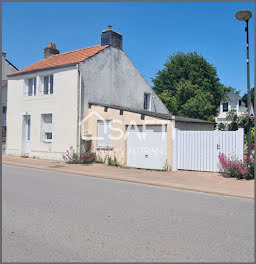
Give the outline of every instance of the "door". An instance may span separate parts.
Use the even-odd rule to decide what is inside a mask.
[[[30,115],[27,115],[23,117],[23,143],[24,147],[23,148],[25,153],[30,153],[30,148],[31,132],[31,119]]]
[[[149,125],[143,130],[143,126],[138,126],[138,130],[134,126],[127,131],[127,166],[132,167],[138,168],[153,169],[162,170],[167,168],[167,130],[166,126],[162,127],[161,125]]]

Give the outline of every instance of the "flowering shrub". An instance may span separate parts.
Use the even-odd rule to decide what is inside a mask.
[[[244,161],[240,160],[238,160],[234,157],[228,158],[230,157],[226,157],[224,153],[220,153],[219,156],[220,167],[227,173],[232,177],[238,178],[241,179],[245,179],[249,180],[254,178],[254,156],[252,155],[246,155],[245,159]]]
[[[80,156],[79,163],[83,164],[87,164],[92,163],[95,161],[96,161],[96,154],[94,152],[88,151],[87,152],[83,152]]]
[[[75,152],[72,146],[65,152],[67,153],[63,155],[63,159],[68,163],[75,164],[86,164],[93,163],[96,159],[96,154],[90,151],[84,152],[79,155],[76,153]]]

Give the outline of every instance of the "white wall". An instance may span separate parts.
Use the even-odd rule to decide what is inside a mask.
[[[61,159],[63,153],[71,146],[76,147],[77,129],[77,94],[78,70],[74,67],[70,68],[41,72],[14,77],[8,80],[8,98],[7,121],[7,139],[6,154],[22,155],[22,122],[23,116],[26,112],[31,115],[31,152],[30,156],[37,156],[42,158]],[[37,93],[37,96],[24,97],[24,78],[29,78],[38,76],[38,74],[43,75],[54,74],[54,93],[51,95],[45,95]],[[45,113],[52,113],[53,118],[53,139],[51,143],[42,142],[40,137],[41,115]]]
[[[125,53],[125,52],[117,48],[109,47],[84,62],[80,63],[82,78],[82,89],[86,95],[84,102],[86,108],[88,101],[92,102],[133,108],[139,110],[143,110],[144,100],[144,93],[148,93],[151,94],[151,110],[155,112],[168,114],[169,112],[162,102],[155,93]]]

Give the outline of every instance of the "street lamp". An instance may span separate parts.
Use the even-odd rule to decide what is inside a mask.
[[[245,32],[246,30],[246,39],[247,47],[246,45],[247,51],[247,101],[248,113],[250,113],[251,102],[250,87],[250,77],[249,58],[249,35],[248,24],[249,20],[252,16],[252,13],[248,10],[241,10],[236,13],[236,18],[241,21],[245,21],[246,23]],[[251,121],[249,118],[248,125],[248,153],[250,156],[251,150]]]

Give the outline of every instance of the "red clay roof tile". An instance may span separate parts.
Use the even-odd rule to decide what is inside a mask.
[[[91,57],[107,47],[109,46],[106,46],[97,45],[95,46],[81,49],[68,52],[60,54],[54,55],[45,59],[39,61],[27,67],[15,72],[11,74],[11,76],[22,73],[24,73],[32,71],[45,69],[53,67],[66,65],[81,62]]]

